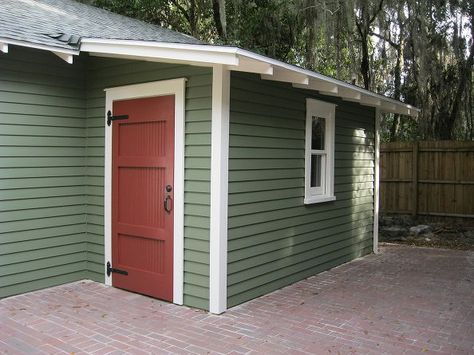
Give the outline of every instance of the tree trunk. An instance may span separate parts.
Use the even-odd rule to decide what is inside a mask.
[[[226,37],[226,21],[225,4],[225,0],[214,0],[212,1],[213,5],[213,17],[216,28],[218,34],[221,39],[225,39]]]
[[[197,15],[197,11],[196,0],[190,0],[189,17],[190,27],[192,36],[197,37],[198,37],[197,20],[198,16]]]
[[[461,67],[459,75],[459,81],[455,96],[454,97],[451,111],[444,121],[443,127],[444,129],[439,132],[441,139],[454,139],[454,128],[456,120],[459,116],[462,102],[463,95],[466,91],[469,77],[472,73],[474,62],[474,41],[472,41],[469,57]],[[474,28],[471,28],[471,34],[474,35]]]
[[[371,31],[371,27],[378,15],[382,10],[384,0],[380,0],[376,9],[375,9],[373,14],[370,13],[369,1],[363,2],[360,8],[360,15],[359,20],[356,20],[356,26],[359,33],[360,38],[361,42],[361,49],[362,55],[360,69],[364,82],[364,88],[370,91],[371,83],[370,65],[369,48],[369,35]]]
[[[397,55],[396,64],[394,70],[394,98],[400,101],[401,97],[401,68],[402,52],[401,48],[403,43],[399,42],[397,50]],[[390,132],[390,141],[395,141],[398,135],[400,127],[401,119],[401,115],[395,113],[394,118]]]
[[[306,65],[304,66],[308,69],[313,70],[316,66],[316,64],[314,58],[314,49],[313,51],[315,39],[314,26],[310,25],[308,29],[308,36],[306,40],[305,47],[305,59]]]
[[[367,40],[367,36],[366,36],[362,43],[362,52],[361,69],[362,77],[363,75],[364,85],[365,89],[369,90],[371,81],[370,70],[369,54]]]

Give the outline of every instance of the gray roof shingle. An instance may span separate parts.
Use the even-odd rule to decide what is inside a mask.
[[[80,48],[80,38],[120,39],[192,44],[205,44],[190,36],[158,26],[120,15],[72,0],[1,0],[0,11],[0,38],[21,41],[39,45],[43,45],[76,50]]]

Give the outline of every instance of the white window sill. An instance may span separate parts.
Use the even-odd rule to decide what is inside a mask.
[[[335,196],[320,195],[322,196],[312,196],[304,199],[304,204],[312,204],[326,202],[337,200]]]

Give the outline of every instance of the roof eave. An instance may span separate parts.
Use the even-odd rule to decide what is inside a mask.
[[[239,48],[222,46],[144,41],[109,39],[87,38],[81,38],[80,50],[61,48],[8,39],[0,37],[0,48],[1,52],[7,52],[9,44],[50,51],[69,63],[73,63],[73,56],[85,51],[91,55],[98,56],[185,64],[203,66],[225,65],[229,70],[255,73],[260,74],[262,79],[286,82],[290,83],[297,88],[316,91],[324,95],[336,96],[348,101],[356,102],[362,105],[375,107],[382,111],[416,117],[420,111],[418,108],[330,77]]]
[[[370,91],[321,74],[254,53],[250,51],[235,47],[193,44],[168,43],[160,42],[121,40],[89,38],[83,38],[81,44],[81,51],[88,52],[92,55],[105,56],[114,56],[147,60],[166,61],[208,66],[217,65],[226,65],[229,70],[256,73],[261,75],[262,79],[280,81],[291,83],[295,87],[310,90],[314,90],[326,95],[336,96],[348,101],[358,102],[362,105],[376,107],[383,111],[412,116],[417,116],[420,110],[415,107]]]
[[[23,41],[0,37],[0,51],[4,53],[8,53],[9,45],[14,45],[23,47],[49,51],[53,53],[63,60],[70,64],[74,63],[73,62],[73,57],[80,54],[79,50],[72,49],[68,49],[60,47],[50,46],[39,44]]]
[[[204,50],[211,46],[203,45],[173,43],[144,41],[122,40],[87,38],[81,39],[81,51],[86,52],[96,56],[109,56],[124,57],[148,60],[155,60],[168,62],[180,62],[188,64],[194,64],[207,66],[211,66],[216,64],[229,65],[238,65],[238,59],[235,53],[231,51],[223,51],[215,49],[220,47],[213,46],[214,50]]]
[[[280,68],[295,73],[295,80],[292,85],[299,88],[319,91],[321,94],[340,97],[344,100],[356,102],[368,106],[377,107],[382,111],[412,116],[416,117],[421,110],[413,106],[350,84],[321,74],[286,63],[238,48],[237,53],[239,56],[243,56],[264,62],[275,67]],[[264,75],[264,79],[272,80],[270,75]]]

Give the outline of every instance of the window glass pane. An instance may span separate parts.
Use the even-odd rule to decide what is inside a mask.
[[[325,148],[325,136],[324,138],[325,130],[325,118],[314,116],[312,116],[312,149],[315,150],[324,150]]]
[[[322,163],[322,156],[320,155],[312,155],[311,158],[311,187],[321,187],[321,183]]]

